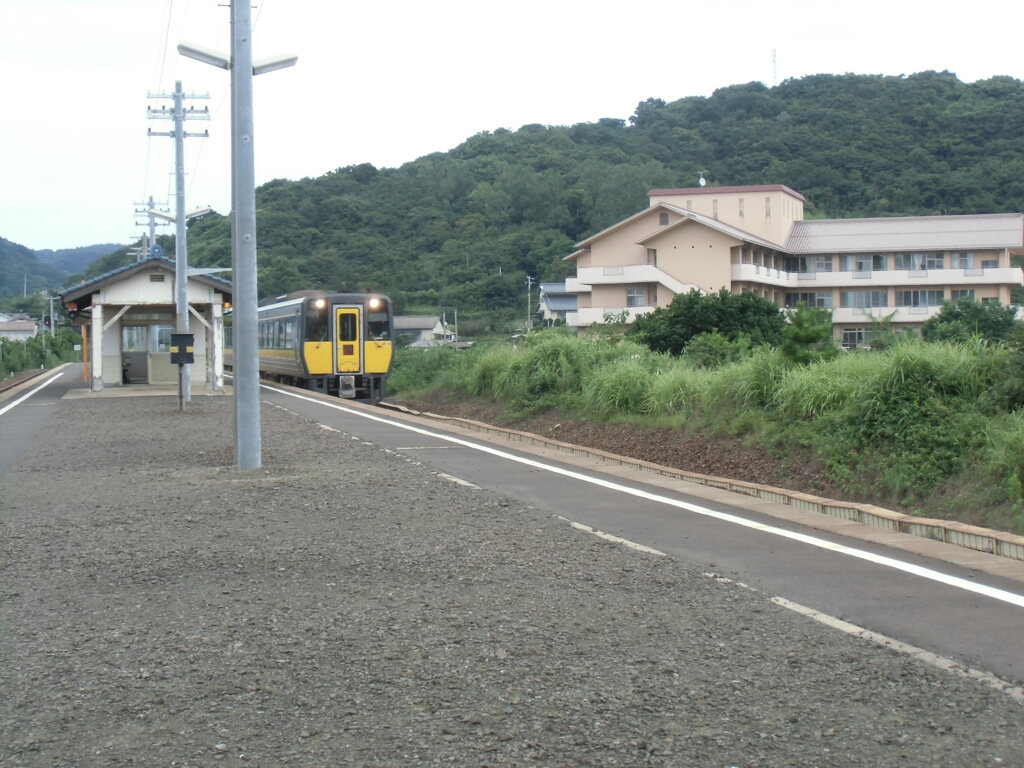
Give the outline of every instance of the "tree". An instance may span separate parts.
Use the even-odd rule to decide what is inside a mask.
[[[953,340],[964,340],[976,336],[992,341],[1002,341],[1009,338],[1019,323],[1015,318],[1015,307],[1002,305],[997,303],[983,303],[967,297],[944,302],[941,311],[934,317],[929,319],[922,325],[921,334],[924,339],[930,341]]]
[[[782,342],[785,319],[776,303],[750,292],[736,293],[723,289],[716,294],[704,294],[694,289],[688,293],[677,295],[669,306],[637,318],[631,331],[639,341],[655,351],[679,355],[690,341],[699,334],[716,333],[731,341],[737,340],[742,333],[748,335],[752,343],[777,345]]]
[[[805,364],[831,359],[840,352],[832,334],[832,314],[830,310],[819,307],[808,307],[802,303],[789,314],[789,321],[783,332],[784,341],[780,349],[786,358],[795,364]]]

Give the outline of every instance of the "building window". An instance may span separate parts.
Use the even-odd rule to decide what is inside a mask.
[[[740,219],[744,219],[744,199],[739,197],[738,202],[738,212]]]
[[[998,260],[984,260],[981,262],[981,266],[983,269],[998,268],[999,264],[998,265]]]
[[[765,214],[766,218],[771,218],[771,198],[766,196],[765,201]]]
[[[944,297],[942,290],[898,290],[896,293],[896,307],[924,307],[941,306]]]
[[[644,288],[628,288],[626,292],[626,307],[638,307],[646,305],[645,290]]]
[[[647,248],[647,264],[657,266],[657,249]]]
[[[171,341],[171,336],[175,329],[174,326],[166,325],[155,325],[153,328],[153,336],[155,347],[154,351],[162,353],[170,351]]]
[[[974,289],[953,289],[951,292],[951,298],[954,302],[959,299],[966,298],[971,300],[975,299],[975,293]]]
[[[712,204],[712,214],[713,218],[718,219],[719,215],[718,214],[718,201],[713,199]]]
[[[668,225],[669,221],[669,216],[667,212],[661,212],[659,216],[659,225],[662,226]]]
[[[842,345],[844,349],[853,349],[864,343],[868,337],[868,330],[864,328],[844,328],[842,331]]]
[[[888,306],[886,291],[868,291],[842,291],[840,294],[840,308],[865,308],[884,307]]]
[[[951,267],[955,269],[969,269],[973,268],[974,260],[974,254],[971,252],[953,252],[951,255]]]
[[[934,253],[924,252],[922,253],[897,253],[895,259],[895,268],[899,270],[918,271],[933,269],[944,269],[944,257],[942,253]]]
[[[820,292],[814,293],[803,292],[799,293],[786,293],[784,299],[786,308],[796,308],[800,303],[808,307],[814,307],[831,308],[833,305],[833,297],[831,292]]]
[[[873,271],[884,271],[886,268],[886,261],[885,254],[844,254],[840,256],[840,271],[846,272],[865,273]]]

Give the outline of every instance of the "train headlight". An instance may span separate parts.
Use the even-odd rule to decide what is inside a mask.
[[[374,310],[378,310],[382,305],[382,300],[377,297],[371,297],[367,303],[369,309]]]
[[[313,302],[313,306],[317,309],[324,309],[326,305],[326,300],[322,298],[318,298]]]

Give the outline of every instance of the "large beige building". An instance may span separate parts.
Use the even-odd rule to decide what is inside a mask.
[[[788,308],[803,304],[832,309],[835,334],[850,348],[864,341],[874,320],[889,320],[896,331],[917,326],[939,311],[944,300],[966,297],[1009,304],[1011,287],[1024,284],[1024,269],[1012,266],[1011,256],[1024,254],[1024,213],[836,220],[803,220],[805,197],[782,185],[651,190],[649,207],[578,243],[576,251],[565,258],[576,262],[577,276],[566,281],[566,291],[577,295],[577,312],[568,314],[566,323],[579,329],[623,315],[628,319],[669,305],[675,296],[695,288],[703,292],[752,291]]]

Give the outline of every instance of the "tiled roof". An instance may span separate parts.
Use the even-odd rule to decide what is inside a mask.
[[[844,253],[1008,248],[1012,250],[1024,249],[1024,213],[856,219],[810,220],[795,222],[786,241],[785,249],[794,254],[825,253]]]
[[[0,322],[0,332],[34,332],[37,327],[35,321],[13,320]]]
[[[393,317],[395,330],[433,329],[440,320],[438,316],[397,316]]]
[[[576,294],[544,294],[543,301],[551,311],[575,311],[577,308],[577,298]]]

